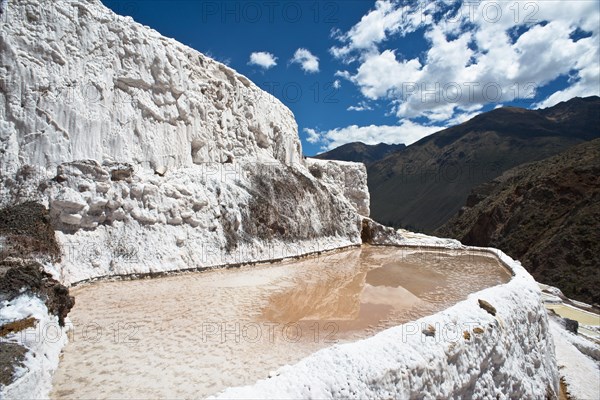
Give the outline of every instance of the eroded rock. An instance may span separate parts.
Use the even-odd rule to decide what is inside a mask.
[[[60,259],[60,249],[55,237],[54,231],[50,224],[50,217],[47,209],[41,204],[34,202],[27,202],[12,206],[0,210],[0,237],[4,237],[4,242],[0,250],[0,260],[10,257],[36,257],[47,258],[52,261],[56,261]]]
[[[399,236],[396,231],[392,228],[384,226],[368,218],[362,218],[361,235],[362,243],[366,244],[377,245],[396,244],[398,240]]]
[[[497,315],[496,314],[496,309],[488,302],[484,300],[480,299],[478,301],[479,306],[487,312],[493,316]]]
[[[16,343],[13,343],[0,341],[0,385],[6,386],[12,383],[16,377],[16,372],[19,368],[23,368],[26,355],[28,350],[24,347]]]
[[[28,317],[20,320],[10,322],[0,326],[0,337],[3,337],[9,334],[16,333],[20,332],[26,329],[37,326],[38,320],[32,317]]]
[[[10,301],[20,295],[27,293],[40,298],[44,301],[50,313],[58,317],[60,326],[64,326],[64,320],[75,303],[74,297],[70,296],[67,288],[51,277],[51,275],[44,271],[43,266],[37,262],[32,260],[11,259],[0,262],[0,297],[0,301]]]

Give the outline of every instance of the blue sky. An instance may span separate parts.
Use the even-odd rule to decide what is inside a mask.
[[[595,0],[569,1],[486,1],[479,3],[450,0],[411,2],[388,0],[327,1],[323,0],[280,1],[120,0],[103,0],[104,4],[120,14],[132,16],[135,20],[229,65],[278,98],[295,113],[305,154],[310,155],[356,140],[374,144],[380,142],[409,144],[426,135],[501,105],[514,105],[533,108],[550,106],[571,97],[600,94],[599,59],[600,2]]]

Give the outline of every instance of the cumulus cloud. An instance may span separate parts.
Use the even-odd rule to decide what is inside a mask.
[[[323,150],[330,150],[345,144],[358,141],[368,144],[389,143],[403,143],[407,145],[414,143],[420,139],[444,128],[444,126],[427,126],[418,124],[409,120],[405,120],[396,126],[379,125],[360,126],[352,125],[323,132],[319,132],[314,129],[308,128],[304,129],[308,136],[308,141],[314,144],[321,143]]]
[[[319,132],[318,133],[315,129],[309,128],[304,128],[304,132],[307,134],[306,141],[312,144],[318,143],[321,139]]]
[[[271,68],[277,65],[277,58],[272,54],[268,52],[253,52],[250,56],[249,65],[255,65],[260,67],[266,70]]]
[[[600,95],[600,54],[598,44],[600,37],[600,11],[596,3],[584,0],[557,2],[530,1],[525,4],[508,2],[465,2],[454,0],[422,3],[411,7],[394,0],[378,0],[373,9],[346,33],[337,32],[336,37],[342,45],[330,49],[333,55],[347,62],[357,61],[355,70],[339,71],[336,75],[355,84],[367,100],[387,100],[399,119],[426,117],[432,122],[461,120],[472,114],[471,108],[479,109],[486,104],[498,104],[518,99],[533,99],[539,89],[561,76],[569,76],[569,87],[553,94],[536,105],[546,107],[574,96]],[[407,58],[397,48],[384,48],[400,42],[388,40],[395,35],[401,37],[422,28],[427,47],[419,57]],[[589,37],[577,38],[572,34],[584,31]]]
[[[370,99],[377,99],[389,96],[394,97],[397,90],[402,90],[402,82],[416,82],[420,76],[421,63],[416,59],[400,62],[397,59],[394,50],[386,50],[380,54],[374,53],[368,56],[358,69],[355,75],[349,77],[351,81],[358,85],[363,95]]]
[[[351,54],[356,51],[373,51],[376,45],[386,40],[390,34],[394,34],[402,30],[406,31],[408,26],[413,24],[404,18],[406,9],[399,6],[396,2],[387,0],[378,0],[375,4],[375,8],[362,17],[360,21],[355,25],[346,33],[336,32],[334,36],[338,38],[344,45],[337,47],[335,46],[330,49],[331,54],[335,57],[348,62],[356,60]]]
[[[341,87],[341,81],[338,79],[337,79],[332,83],[332,87],[335,89],[340,89]]]
[[[296,50],[296,51],[290,62],[299,64],[304,71],[310,73],[315,73],[319,72],[319,59],[308,50],[304,48],[300,48]]]

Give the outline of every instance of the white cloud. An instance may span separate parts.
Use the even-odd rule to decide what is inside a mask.
[[[431,121],[460,121],[473,115],[470,106],[478,109],[487,104],[496,104],[519,99],[532,99],[539,89],[561,76],[570,75],[569,87],[553,94],[536,105],[546,107],[574,96],[600,95],[600,52],[597,44],[600,40],[600,11],[596,2],[583,0],[556,2],[530,1],[526,3],[500,2],[465,2],[454,0],[422,3],[409,8],[394,0],[379,0],[373,9],[346,33],[337,32],[336,37],[342,45],[331,49],[332,54],[347,62],[360,61],[354,71],[339,71],[335,74],[352,82],[358,87],[364,97],[371,100],[386,99],[399,119],[426,117]],[[383,48],[400,42],[387,40],[393,35],[402,36],[419,28],[424,29],[427,48],[419,57],[405,58],[401,49]],[[577,28],[591,33],[591,37],[575,40],[570,37]]]
[[[308,50],[303,48],[298,48],[293,57],[290,61],[291,63],[295,63],[299,64],[304,71],[310,73],[315,73],[319,72],[319,59]]]
[[[352,79],[352,75],[350,72],[346,71],[338,71],[340,70],[336,71],[334,75],[338,77],[344,78],[345,79],[350,80]]]
[[[577,96],[582,97],[596,95],[600,95],[600,69],[598,66],[598,59],[600,59],[600,51],[597,45],[598,37],[595,36],[583,39],[576,42],[582,46],[582,53],[579,57],[575,75],[570,77],[570,86],[564,89],[551,94],[547,99],[533,105],[534,108],[543,108],[550,107],[562,101],[565,101]]]
[[[360,101],[358,105],[354,106],[350,106],[346,109],[349,111],[361,111],[372,110],[372,108],[367,102],[363,101]]]
[[[321,139],[320,135],[315,129],[309,128],[304,128],[304,131],[307,135],[307,139],[306,137],[307,142],[308,142],[312,144],[318,143]]]
[[[363,95],[370,99],[377,99],[385,97],[389,95],[393,96],[399,90],[401,90],[403,82],[416,82],[419,78],[421,66],[420,62],[416,59],[410,60],[403,62],[397,62],[394,50],[387,50],[380,54],[370,54],[360,66],[355,75],[350,77],[350,80],[357,84],[360,88]]]
[[[376,45],[386,40],[388,35],[396,33],[400,31],[409,31],[408,26],[414,26],[414,22],[409,19],[405,18],[407,9],[399,6],[396,1],[384,0],[378,0],[375,4],[375,8],[362,17],[360,21],[344,34],[337,31],[334,37],[346,44],[340,47],[332,47],[330,51],[332,55],[345,61],[350,62],[356,59],[350,55],[355,51],[372,51],[376,49]]]
[[[268,52],[253,52],[250,56],[250,61],[247,63],[250,65],[255,65],[265,69],[269,69],[277,65],[277,58],[272,54]]]
[[[477,115],[481,113],[481,105],[477,104],[469,108],[463,109],[461,108],[457,114],[452,118],[444,121],[447,126],[453,126],[458,125],[467,121],[471,119]]]
[[[418,124],[408,120],[406,120],[395,126],[390,126],[384,125],[380,126],[374,125],[360,127],[356,125],[333,129],[325,132],[318,132],[314,129],[306,128],[303,130],[310,136],[307,140],[311,143],[322,143],[322,150],[330,150],[344,144],[359,141],[367,144],[390,143],[403,143],[407,145],[414,143],[420,139],[444,128],[444,126],[426,126]]]
[[[591,77],[585,75],[572,85],[565,89],[554,93],[547,98],[540,102],[536,103],[531,107],[535,108],[545,108],[553,106],[561,102],[566,101],[574,97],[584,97],[596,95],[600,94],[600,74],[597,70],[593,71],[585,71],[590,73]]]
[[[333,88],[336,89],[340,89],[341,87],[341,81],[338,79],[336,79],[332,84]]]

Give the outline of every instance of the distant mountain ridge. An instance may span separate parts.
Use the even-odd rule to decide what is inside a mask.
[[[498,247],[520,262],[538,281],[559,287],[569,297],[590,303],[600,304],[600,291],[598,287],[600,255],[600,138],[573,147],[558,155],[544,160],[519,166],[508,171],[496,179],[475,188],[469,196],[465,206],[443,226],[436,231],[437,235],[455,238],[468,245]]]
[[[328,160],[337,160],[344,161],[361,162],[366,165],[381,160],[392,153],[406,148],[405,144],[392,144],[380,143],[376,145],[370,145],[360,142],[354,142],[345,144],[327,152],[322,153],[315,156],[313,158]]]
[[[368,165],[369,188],[371,196],[371,216],[383,224],[431,233],[458,212],[472,189],[501,175],[504,171],[519,165],[553,156],[577,144],[600,137],[600,96],[584,98],[575,98],[546,109],[530,110],[513,107],[504,107],[481,114],[464,123],[441,131],[426,137],[402,150],[389,154],[386,158]]]

